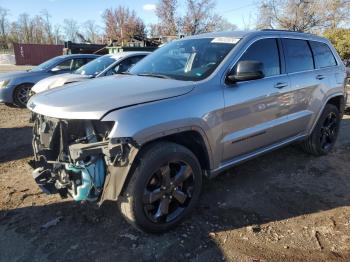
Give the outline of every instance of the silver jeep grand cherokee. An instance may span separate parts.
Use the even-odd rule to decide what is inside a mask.
[[[124,217],[137,228],[150,232],[166,231],[180,222],[194,207],[200,195],[203,174],[211,178],[234,165],[293,142],[300,142],[306,151],[316,156],[328,154],[335,143],[346,100],[345,83],[345,68],[334,48],[326,39],[308,34],[283,31],[264,30],[253,32],[212,33],[190,37],[167,44],[135,65],[127,74],[112,76],[45,92],[33,97],[27,105],[37,116],[34,127],[33,145],[35,158],[32,162],[34,179],[46,193],[58,193],[63,197],[71,196],[76,201],[95,201],[101,204],[104,200],[116,200]]]

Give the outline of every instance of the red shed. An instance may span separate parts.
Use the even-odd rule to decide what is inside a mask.
[[[37,65],[49,59],[59,55],[62,55],[64,46],[62,45],[39,44],[14,44],[14,51],[15,55],[16,65]]]

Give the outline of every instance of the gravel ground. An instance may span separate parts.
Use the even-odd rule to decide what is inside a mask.
[[[350,117],[344,116],[337,145],[330,155],[318,158],[307,155],[294,146],[287,147],[248,162],[234,168],[212,180],[205,180],[201,201],[192,216],[176,229],[163,235],[150,235],[136,231],[123,220],[114,203],[110,202],[97,209],[94,205],[74,203],[70,200],[62,200],[57,196],[47,196],[40,191],[33,181],[27,161],[31,158],[31,127],[28,123],[29,114],[28,110],[11,108],[0,104],[0,261],[181,261],[222,261],[350,261]]]

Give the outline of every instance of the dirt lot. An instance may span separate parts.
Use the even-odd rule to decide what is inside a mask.
[[[62,201],[58,196],[49,196],[42,194],[31,178],[31,170],[26,163],[31,157],[31,129],[28,123],[29,111],[11,108],[0,105],[0,261],[185,261],[217,261],[221,260],[242,261],[350,261],[350,117],[344,117],[337,146],[329,156],[318,158],[308,156],[293,146],[279,150],[236,167],[213,180],[205,181],[201,200],[198,207],[190,219],[173,231],[160,236],[143,234],[130,227],[122,218],[113,202],[107,203],[99,209],[91,205],[75,203],[69,200]]]

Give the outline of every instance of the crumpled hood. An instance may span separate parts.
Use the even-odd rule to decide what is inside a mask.
[[[40,81],[36,84],[35,84],[31,90],[32,91],[37,94],[47,90],[62,86],[66,84],[66,83],[83,81],[90,78],[89,76],[77,74],[66,73],[66,74],[57,75],[46,78]]]
[[[100,119],[109,111],[119,108],[183,95],[191,91],[194,87],[193,82],[137,76],[131,75],[114,75],[116,76],[105,77],[68,85],[61,88],[49,90],[34,96],[28,101],[28,108],[36,113],[56,118],[67,119]]]

